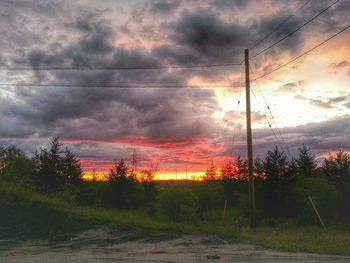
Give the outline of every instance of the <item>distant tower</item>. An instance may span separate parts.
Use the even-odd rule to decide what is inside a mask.
[[[132,155],[132,169],[133,173],[136,173],[137,172],[136,168],[137,164],[137,156],[136,151],[134,148]]]

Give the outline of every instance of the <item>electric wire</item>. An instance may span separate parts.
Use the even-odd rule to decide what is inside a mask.
[[[250,59],[255,58],[268,50],[278,44],[292,35],[300,30],[307,25],[313,21],[318,17],[327,11],[341,0],[337,0],[334,2],[326,8],[324,9],[320,12],[307,21],[305,22],[300,26],[283,37],[277,41],[268,46],[250,57]]]
[[[278,137],[274,129],[271,124],[270,119],[269,121],[268,117],[264,111],[262,111],[262,113],[264,117],[265,118],[268,125],[272,132],[272,133],[275,138],[277,142],[277,143],[281,149],[282,151],[283,149],[283,144],[282,146],[281,141]],[[262,108],[252,87],[251,91],[260,109],[261,111],[262,109]]]
[[[232,145],[232,156],[234,156],[235,150],[235,143],[236,131],[237,125],[235,125],[233,130]],[[236,111],[236,115],[238,118],[239,109],[241,101],[241,96],[242,90],[240,90],[238,98]]]
[[[47,87],[47,88],[51,87],[74,88],[107,88],[130,89],[165,89],[188,88],[199,89],[202,88],[226,88],[239,87],[243,87],[243,85],[188,85],[83,85],[61,84],[32,84],[10,83],[0,83],[0,86],[19,87]]]
[[[270,71],[269,72],[259,76],[251,81],[252,82],[267,76],[284,67],[290,64],[304,56],[321,46],[345,31],[350,28],[350,25],[349,25],[344,28],[328,38],[310,49],[301,54],[287,62]]]
[[[202,68],[225,67],[238,66],[242,65],[242,61],[238,63],[215,64],[197,65],[170,65],[166,66],[132,67],[0,67],[0,70],[11,71],[25,71],[29,70],[38,71],[111,71],[144,70],[162,70],[183,69]]]
[[[272,120],[274,121],[275,127],[279,136],[290,159],[292,159],[292,156],[288,145],[280,129],[279,129],[277,120],[272,112],[271,108],[268,103],[266,98],[263,93],[259,83],[257,80],[256,85],[256,86],[262,97],[267,109],[270,114]],[[252,67],[250,67],[253,76],[255,76],[255,73],[253,68],[254,66],[252,63]]]

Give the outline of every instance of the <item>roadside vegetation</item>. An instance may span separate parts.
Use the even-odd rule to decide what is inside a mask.
[[[152,171],[143,171],[136,174],[122,159],[116,162],[110,170],[107,181],[82,181],[82,169],[78,158],[68,148],[64,149],[58,138],[53,138],[48,149],[40,149],[32,158],[28,158],[24,152],[15,147],[0,147],[0,239],[15,238],[25,239],[32,238],[42,238],[102,226],[110,226],[120,228],[135,228],[141,231],[167,231],[185,233],[213,233],[233,241],[248,242],[279,250],[298,251],[345,255],[350,255],[350,155],[343,151],[328,156],[320,166],[316,164],[315,158],[307,147],[302,146],[296,159],[290,161],[283,152],[276,148],[268,152],[265,158],[255,160],[255,176],[258,219],[258,226],[255,230],[248,227],[248,203],[246,174],[247,162],[239,157],[234,163],[228,163],[222,167],[216,167],[213,163],[207,170],[203,181],[154,181]],[[327,229],[323,230],[308,197],[311,197]]]

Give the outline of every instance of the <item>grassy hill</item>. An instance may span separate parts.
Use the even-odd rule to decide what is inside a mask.
[[[50,197],[16,185],[0,180],[0,239],[20,239],[43,238],[80,231],[101,226],[111,226],[120,229],[135,229],[151,233],[160,232],[193,233],[206,233],[217,234],[228,240],[251,243],[278,250],[344,255],[350,256],[350,233],[343,228],[325,231],[317,227],[297,227],[286,224],[280,224],[275,227],[267,226],[261,226],[252,230],[246,227],[236,226],[230,220],[220,221],[216,224],[204,221],[191,223],[179,223],[157,216],[150,216],[140,211],[126,211],[114,209],[105,209],[83,206],[79,206],[56,197]]]

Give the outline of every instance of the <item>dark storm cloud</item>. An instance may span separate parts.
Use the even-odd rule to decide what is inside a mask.
[[[248,36],[246,33],[246,29],[244,26],[237,23],[228,23],[222,20],[211,13],[196,13],[184,12],[181,18],[174,26],[174,33],[172,37],[176,44],[190,49],[193,54],[189,59],[193,57],[201,57],[205,60],[216,61],[222,61],[220,62],[238,60],[242,55],[244,45],[247,41]]]
[[[2,126],[1,133],[7,136],[15,135],[21,137],[35,134],[39,136],[61,135],[67,138],[77,138],[106,140],[128,136],[141,136],[153,138],[167,138],[172,139],[211,136],[212,127],[216,125],[215,120],[209,116],[219,108],[213,91],[207,90],[169,89],[125,89],[64,87],[60,88],[52,87],[34,88],[16,88],[15,93],[16,99],[10,99],[7,104],[2,104],[2,115],[12,117],[6,120],[10,125]],[[153,66],[162,65],[161,60],[141,48],[134,48],[128,49],[115,46],[111,43],[117,36],[110,26],[102,20],[85,19],[79,18],[75,24],[76,30],[80,33],[79,37],[54,50],[50,49],[44,50],[36,49],[28,52],[27,63],[33,67],[48,67],[63,66],[72,67],[89,66],[114,67]],[[65,71],[52,71],[48,73],[36,72],[35,81],[42,84],[105,85],[185,85],[188,76],[179,71],[170,74],[166,71],[149,71],[140,70],[119,72],[107,71],[87,72]],[[11,131],[11,127],[16,130]]]
[[[340,1],[323,15],[318,18],[320,19],[315,20],[313,26],[318,28],[321,33],[325,33],[330,34],[330,33],[343,28],[349,24],[350,3],[349,1]],[[309,12],[310,18],[314,14],[318,12],[331,4],[330,1],[323,0],[321,1],[314,1],[310,9],[310,14]]]
[[[298,16],[294,16],[289,19],[290,13],[288,12],[282,12],[274,16],[269,16],[263,17],[259,20],[253,20],[254,22],[250,29],[253,34],[252,40],[249,44],[256,48],[253,49],[252,55],[256,54],[261,50],[273,43],[278,41],[301,25],[302,18]],[[267,51],[260,56],[259,59],[270,58],[275,56],[280,57],[282,52],[287,52],[296,53],[300,48],[303,42],[302,34],[297,33],[292,35]],[[268,35],[268,39],[264,39]]]
[[[173,12],[180,6],[181,2],[181,0],[153,0],[151,4],[150,11],[155,14],[169,14]]]
[[[240,22],[236,20],[227,21],[211,11],[205,11],[201,10],[201,12],[192,12],[184,11],[179,19],[168,26],[175,32],[170,36],[176,45],[167,44],[157,48],[156,52],[166,58],[171,60],[172,57],[183,58],[183,62],[201,62],[209,61],[213,63],[229,63],[242,61],[243,57],[243,50],[256,44],[260,45],[251,52],[252,56],[268,44],[260,41],[273,30],[282,22],[286,20],[290,15],[289,11],[279,13],[273,16],[268,16],[257,19],[254,18],[245,22]],[[280,57],[282,52],[288,52],[295,53],[299,51],[304,39],[301,34],[295,34],[274,47],[267,52],[260,56],[258,61],[268,56],[270,59],[274,57]],[[276,30],[269,38],[269,44],[280,39],[298,27],[305,20],[300,16],[293,16]]]

